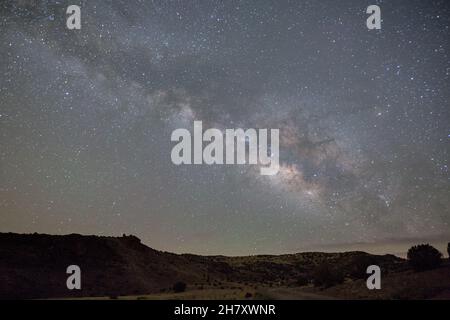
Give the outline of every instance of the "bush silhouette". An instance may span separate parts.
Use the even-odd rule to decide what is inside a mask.
[[[309,284],[309,280],[307,276],[303,275],[301,275],[297,278],[296,285],[299,286],[305,286]]]
[[[435,248],[428,244],[419,244],[421,245],[414,246],[409,249],[407,255],[408,261],[412,268],[417,271],[421,271],[433,269],[439,266],[441,262],[442,254]]]
[[[342,283],[344,281],[344,277],[342,273],[338,270],[334,269],[327,263],[322,264],[317,266],[312,273],[314,286],[330,287],[334,285]]]
[[[449,242],[447,247],[447,251],[449,258],[450,261],[450,242]]]
[[[173,287],[174,292],[178,293],[183,292],[186,290],[186,285],[187,287],[186,283],[179,281],[180,282],[176,282]]]
[[[349,274],[351,278],[360,279],[365,278],[368,276],[366,272],[368,266],[377,264],[376,258],[372,256],[368,255],[362,255],[354,258],[351,265]]]

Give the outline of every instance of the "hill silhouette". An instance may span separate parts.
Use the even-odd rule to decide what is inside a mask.
[[[392,255],[372,255],[362,252],[326,253],[314,252],[280,255],[263,255],[236,257],[216,256],[204,256],[189,254],[175,254],[156,250],[144,245],[136,236],[111,237],[99,236],[27,234],[0,233],[0,298],[46,298],[116,296],[145,295],[171,291],[174,283],[182,281],[189,288],[212,288],[223,289],[229,285],[272,288],[283,287],[289,288],[311,283],[314,270],[325,263],[331,265],[350,281],[360,279],[365,276],[364,271],[367,264],[378,264],[385,274],[395,274],[409,271],[405,260]],[[77,265],[81,268],[82,278],[82,290],[68,290],[66,286],[66,268],[70,265]],[[303,279],[303,283],[299,284],[299,279]]]

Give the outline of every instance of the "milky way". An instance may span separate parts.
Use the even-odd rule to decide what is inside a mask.
[[[120,235],[133,233],[152,247],[169,251],[208,254],[244,254],[292,252],[339,244],[396,242],[405,239],[444,239],[450,235],[450,177],[448,168],[450,144],[450,6],[448,1],[99,1],[6,1],[0,3],[0,231]],[[171,132],[178,128],[191,129],[194,120],[203,121],[204,127],[227,128],[280,128],[280,172],[274,176],[260,176],[258,167],[241,165],[197,165],[177,166],[171,163]],[[66,29],[66,7],[71,4],[81,6],[82,30]],[[366,8],[371,4],[381,6],[382,30],[368,30]]]

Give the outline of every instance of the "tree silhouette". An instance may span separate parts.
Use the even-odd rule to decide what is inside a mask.
[[[449,258],[450,261],[450,242],[449,242],[447,247],[447,251]]]
[[[435,248],[428,244],[419,244],[421,245],[414,246],[409,249],[407,255],[408,261],[412,268],[417,271],[421,271],[433,269],[439,266],[441,262],[442,254]]]

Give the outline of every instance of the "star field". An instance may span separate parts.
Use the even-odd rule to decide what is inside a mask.
[[[371,243],[392,243],[406,239],[446,239],[450,233],[450,176],[449,172],[450,132],[450,28],[450,5],[445,1],[175,1],[3,1],[0,8],[0,231],[121,235],[134,234],[151,247],[167,251],[207,254],[242,254],[294,252],[338,244]],[[280,172],[274,176],[261,176],[257,167],[233,165],[174,166],[170,159],[172,130],[179,128],[191,129],[194,120],[201,120],[206,128],[280,128]],[[382,30],[367,30],[365,9],[372,3],[381,7]],[[82,30],[67,30],[65,9],[71,4],[81,6]]]

